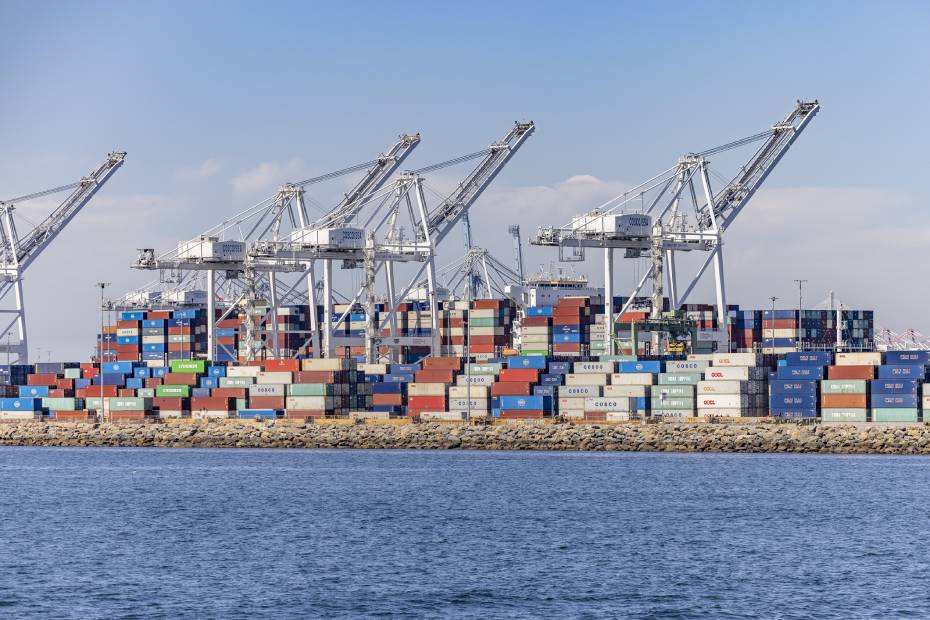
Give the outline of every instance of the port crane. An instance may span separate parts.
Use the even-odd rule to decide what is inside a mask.
[[[23,276],[27,269],[84,207],[117,170],[123,165],[126,153],[121,151],[113,151],[88,175],[72,183],[18,197],[0,201],[0,288],[0,314],[4,317],[0,322],[0,354],[6,353],[6,357],[12,364],[27,364],[29,358],[26,314],[23,290]],[[67,196],[46,218],[23,234],[17,226],[15,213],[17,206],[29,201],[50,196],[66,192]]]
[[[170,299],[155,290],[159,283],[151,283],[141,290],[131,292],[117,302],[116,307],[133,307],[171,304],[203,303],[207,306],[209,358],[215,358],[217,345],[215,334],[216,325],[227,318],[242,304],[248,314],[246,340],[248,350],[253,356],[257,345],[253,321],[256,299],[263,297],[271,300],[270,318],[273,334],[273,347],[276,355],[279,341],[277,307],[281,303],[301,303],[292,287],[283,297],[279,295],[276,271],[294,271],[274,264],[250,262],[247,256],[248,244],[260,239],[278,240],[287,236],[287,230],[307,227],[310,223],[305,197],[307,187],[363,171],[364,175],[330,212],[326,218],[350,218],[391,176],[421,141],[419,134],[402,134],[392,146],[374,159],[301,181],[286,183],[273,195],[206,231],[192,240],[179,243],[178,248],[156,255],[154,249],[142,249],[133,268],[168,272],[167,283],[175,285]],[[222,303],[222,314],[216,317],[217,300]],[[307,286],[315,286],[311,275]],[[311,311],[311,321],[316,322],[315,313]],[[205,283],[198,277],[200,273],[205,275]],[[226,350],[235,357],[236,352]]]
[[[651,263],[621,309],[620,315],[630,308],[648,281],[652,283],[652,318],[658,319],[662,312],[664,287],[667,282],[671,305],[676,311],[685,302],[709,266],[713,265],[716,302],[721,329],[726,334],[727,320],[723,253],[723,235],[819,110],[819,101],[798,101],[787,116],[767,130],[720,146],[684,155],[675,165],[563,226],[540,228],[532,244],[559,248],[560,261],[584,260],[586,248],[604,249],[605,341],[608,351],[612,351],[615,316],[612,307],[614,288],[614,250],[621,249],[625,258],[648,258]],[[711,158],[748,145],[758,145],[751,156],[732,177],[718,177],[724,184],[715,191],[712,182]],[[708,255],[682,293],[679,286],[676,253],[702,251]]]
[[[466,238],[465,247],[465,254],[437,271],[443,290],[458,296],[462,299],[472,299],[483,295],[488,298],[508,296],[507,288],[514,285],[523,285],[522,251],[519,225],[512,225],[507,229],[513,239],[515,259],[513,267],[507,265],[493,255],[485,248],[471,244],[470,224],[463,217],[463,226]]]
[[[364,342],[370,360],[379,345],[386,344],[393,351],[402,346],[429,345],[434,355],[439,352],[437,292],[439,288],[435,262],[438,245],[468,213],[468,211],[535,129],[532,121],[514,123],[503,137],[483,150],[398,175],[392,186],[351,212],[351,217],[327,218],[306,228],[295,231],[288,240],[256,242],[249,251],[250,257],[257,262],[272,262],[280,266],[288,264],[313,272],[315,262],[321,261],[323,269],[323,315],[328,321],[322,328],[322,347],[314,347],[314,354],[320,351],[328,358],[336,345],[352,346]],[[432,328],[430,337],[403,337],[396,334],[396,315],[399,306],[419,282],[424,273]],[[332,321],[332,260],[341,258],[344,266],[365,268],[365,281],[348,303],[350,308]],[[455,190],[437,205],[431,207],[426,195],[425,175],[443,168],[477,159],[474,169],[459,182]],[[352,308],[364,298],[367,308],[367,322],[365,339],[338,337],[332,330],[347,319]],[[385,274],[388,311],[384,320],[376,321],[374,316],[375,280],[382,268]],[[419,263],[420,267],[400,294],[396,285],[395,263]],[[315,287],[309,287],[311,307],[316,307]],[[382,338],[383,330],[389,330],[390,337]]]

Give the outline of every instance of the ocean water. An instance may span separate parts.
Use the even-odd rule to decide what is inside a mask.
[[[601,454],[592,453],[2,448],[0,452],[0,618],[310,618],[401,617],[490,618],[789,618],[928,617],[930,608],[930,459],[911,457],[861,457],[797,455]]]

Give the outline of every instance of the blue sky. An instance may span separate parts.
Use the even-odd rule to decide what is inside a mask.
[[[930,241],[925,214],[923,145],[928,143],[930,3],[779,2],[623,3],[434,3],[0,2],[5,35],[0,42],[0,195],[7,197],[66,182],[87,173],[113,147],[128,150],[127,164],[26,277],[34,345],[61,357],[84,357],[90,349],[95,321],[93,282],[102,278],[125,290],[148,279],[127,269],[138,247],[166,247],[267,196],[279,183],[367,160],[402,132],[421,131],[424,142],[409,162],[413,166],[484,147],[516,119],[531,118],[538,124],[535,134],[475,209],[482,243],[510,257],[501,208],[530,230],[595,206],[598,200],[672,165],[678,155],[762,130],[787,114],[796,98],[819,98],[824,108],[733,228],[728,249],[730,300],[746,306],[764,305],[769,294],[793,299],[793,279],[803,273],[818,300],[832,287],[846,300],[877,309],[882,325],[929,330],[921,260]],[[552,254],[530,248],[528,260],[541,262]],[[593,259],[586,270],[597,280],[600,262]],[[450,240],[449,260],[461,249],[458,240]],[[583,192],[567,179],[583,177]]]

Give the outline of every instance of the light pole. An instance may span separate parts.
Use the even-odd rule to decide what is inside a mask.
[[[101,327],[98,360],[100,387],[100,401],[97,415],[98,421],[104,422],[104,398],[103,369],[103,347],[105,335],[105,308],[104,289],[111,284],[104,282],[99,282],[95,284],[100,290]]]
[[[797,279],[793,280],[798,284],[799,291],[798,314],[798,325],[799,339],[798,337],[799,350],[803,350],[803,338],[801,330],[802,330],[803,300],[803,284],[807,282],[807,279]]]

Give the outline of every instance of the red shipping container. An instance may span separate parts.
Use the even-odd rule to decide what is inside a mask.
[[[118,320],[116,323],[116,329],[138,329],[142,323],[140,321],[128,320]]]
[[[73,383],[73,379],[60,378],[55,381],[55,386],[60,389],[73,389],[74,385]]]
[[[590,298],[581,296],[567,296],[559,299],[556,307],[582,307],[590,305]]]
[[[470,344],[473,350],[475,345],[482,346],[489,346],[492,348],[488,352],[493,352],[493,345],[504,345],[508,343],[508,337],[504,335],[499,335],[495,336],[489,335],[470,335]]]
[[[118,344],[113,346],[113,350],[115,350],[117,354],[130,353],[138,353],[141,349],[140,345],[131,344],[127,345],[120,345]]]
[[[223,397],[228,398],[243,399],[247,398],[247,388],[213,388],[211,391],[211,397]]]
[[[35,374],[31,374],[27,376],[27,385],[34,386],[55,386],[58,379],[57,375],[53,373],[37,373]]]
[[[267,372],[296,372],[301,370],[300,366],[301,364],[300,360],[290,359],[284,359],[280,360],[264,360],[264,370]]]
[[[550,326],[551,322],[551,318],[544,316],[526,316],[522,322],[523,326],[528,327],[546,327]]]
[[[499,299],[476,299],[471,302],[471,308],[477,310],[495,310],[505,307],[506,301]]]
[[[152,399],[152,405],[153,409],[172,411],[182,411],[189,410],[189,400],[185,398],[169,397],[156,397]]]
[[[423,370],[435,370],[458,371],[462,368],[462,359],[458,357],[434,357],[424,359],[422,363]]]
[[[145,421],[146,417],[146,412],[141,410],[120,410],[118,411],[110,411],[107,415],[109,421],[116,422],[122,421],[141,422]]]
[[[238,319],[225,319],[217,324],[217,328],[229,328],[238,329],[240,323]]]
[[[136,393],[135,389],[127,388],[122,388],[118,390],[118,396],[123,397],[135,397]]]
[[[131,354],[129,353],[121,353],[116,355],[115,360],[116,361],[136,362],[140,361],[140,357],[138,353]],[[112,359],[111,357],[107,359]]]
[[[325,384],[348,383],[348,373],[345,371],[299,371],[294,374],[294,382],[302,384]]]
[[[164,385],[182,385],[195,386],[199,385],[199,375],[196,373],[168,373],[163,377]]]
[[[538,370],[531,368],[507,368],[500,371],[498,379],[501,382],[519,382],[536,383],[538,380]]]
[[[870,380],[875,378],[875,367],[870,365],[852,365],[848,366],[827,366],[827,379],[859,379]]]
[[[415,373],[415,381],[423,383],[442,383],[451,384],[455,379],[455,372],[451,370],[420,370]]]
[[[470,350],[472,354],[493,354],[495,351],[495,344],[483,344],[475,343],[473,338],[470,346]]]
[[[577,343],[553,343],[552,347],[553,353],[581,353],[581,344]]]
[[[821,408],[868,408],[868,398],[866,394],[823,394],[821,397]]]
[[[583,416],[585,421],[606,421],[607,417],[607,412],[601,411],[591,411],[587,412],[584,412]]]
[[[562,316],[556,315],[552,317],[552,326],[565,325],[580,325],[584,324],[584,318],[577,316]]]
[[[403,406],[403,394],[372,394],[372,405],[398,406]]]
[[[168,335],[193,335],[194,331],[192,327],[188,326],[173,326],[167,328]]]
[[[144,386],[147,388],[154,388],[162,385],[162,378],[151,377],[153,378],[145,378],[143,381]]]
[[[505,419],[540,419],[544,417],[544,410],[502,410],[500,414],[500,418]]]
[[[234,398],[210,396],[212,397],[195,397],[191,399],[191,411],[230,411],[236,409]]]
[[[628,323],[645,321],[648,316],[648,312],[637,311],[635,312],[626,312],[620,315],[619,320],[620,323]]]
[[[87,410],[56,410],[54,419],[58,421],[89,422],[93,421],[94,417]]]
[[[531,383],[505,382],[499,382],[491,385],[491,396],[514,395],[530,395],[531,391]]]
[[[160,311],[148,311],[146,314],[146,320],[166,320],[171,318],[171,311],[164,310]]]
[[[67,394],[68,391],[63,389],[49,389],[49,397],[54,398],[64,398],[68,397]]]
[[[250,396],[248,402],[249,408],[260,409],[285,409],[285,397],[271,396]]]
[[[408,408],[423,411],[442,411],[446,409],[446,396],[408,396]]]
[[[102,390],[102,394],[105,398],[118,396],[118,386],[112,385],[107,385],[101,386],[95,385],[87,388],[75,390],[75,398],[92,398],[101,396],[101,388]]]

